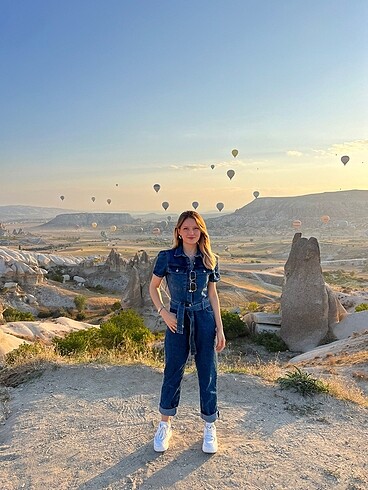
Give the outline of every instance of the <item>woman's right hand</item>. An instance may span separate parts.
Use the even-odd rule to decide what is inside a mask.
[[[170,330],[174,333],[176,332],[177,328],[177,319],[175,314],[168,311],[169,310],[163,309],[162,308],[161,315],[161,316]]]

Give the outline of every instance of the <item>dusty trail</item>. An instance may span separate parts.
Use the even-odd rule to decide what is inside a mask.
[[[309,399],[278,388],[252,376],[221,374],[219,380],[221,420],[217,423],[220,449],[214,456],[201,453],[202,422],[198,415],[197,381],[195,374],[187,375],[183,383],[182,401],[178,416],[173,423],[174,434],[169,450],[164,454],[154,453],[152,439],[158,419],[157,410],[161,373],[145,366],[63,366],[45,371],[43,375],[9,390],[8,417],[0,427],[0,478],[2,490],[45,490],[160,489],[213,489],[312,490],[316,489],[361,490],[368,488],[368,472],[367,451],[368,431],[367,410],[323,395]]]

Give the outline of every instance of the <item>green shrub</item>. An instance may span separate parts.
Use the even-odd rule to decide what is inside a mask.
[[[42,319],[43,318],[49,318],[53,316],[53,312],[47,309],[43,309],[38,312],[37,317],[38,318]]]
[[[62,338],[55,337],[52,341],[54,345],[56,350],[60,355],[65,356],[93,351],[101,346],[100,331],[98,327],[93,327],[88,329],[69,333],[69,334]]]
[[[136,352],[142,352],[148,349],[150,343],[154,340],[154,336],[144,324],[143,318],[138,315],[134,310],[124,310],[107,321],[102,323],[100,328],[92,327],[88,329],[70,333],[63,338],[54,338],[53,343],[57,352],[63,356],[84,353],[89,353],[93,354],[95,350],[109,350],[116,349],[129,351],[129,353]]]
[[[282,389],[292,389],[297,392],[302,394],[303,396],[307,395],[311,395],[317,393],[325,393],[329,391],[328,385],[317,379],[312,377],[312,375],[306,372],[301,371],[299,368],[295,367],[295,372],[287,372],[284,377],[280,377],[276,380],[280,385]]]
[[[121,309],[122,307],[121,302],[119,301],[114,302],[111,306],[111,311],[117,311]]]
[[[10,307],[7,307],[3,312],[3,316],[5,320],[5,321],[9,322],[20,321],[34,321],[35,319],[33,315],[31,313],[27,312],[22,312],[14,308]]]
[[[63,280],[63,274],[64,274],[63,270],[59,267],[54,267],[48,271],[47,278],[54,281],[61,282],[62,284]]]
[[[362,303],[360,304],[355,307],[355,311],[358,312],[359,312],[363,311],[368,310],[368,303]]]
[[[221,310],[221,316],[224,329],[225,337],[230,340],[239,337],[247,335],[247,328],[245,324],[241,319],[237,313],[232,313],[226,310]]]
[[[74,303],[79,313],[80,313],[84,310],[86,305],[87,299],[84,295],[76,295],[74,299]]]
[[[76,320],[78,321],[82,321],[86,318],[86,314],[83,312],[78,312],[76,316]]]
[[[39,358],[40,354],[46,352],[46,347],[39,342],[36,342],[31,344],[21,344],[18,348],[11,351],[5,355],[5,360],[6,364],[11,365],[28,362],[36,358]]]
[[[280,336],[275,333],[271,332],[262,332],[252,336],[252,340],[259,345],[263,346],[270,352],[279,352],[288,350],[287,346]]]
[[[122,349],[133,346],[139,351],[145,350],[154,337],[148,328],[144,324],[144,319],[133,310],[129,309],[121,312],[105,322],[101,323],[100,330],[101,340],[104,347],[108,349]]]
[[[256,302],[255,301],[251,302],[248,302],[245,306],[246,311],[250,312],[254,312],[262,310],[261,309],[260,305]]]

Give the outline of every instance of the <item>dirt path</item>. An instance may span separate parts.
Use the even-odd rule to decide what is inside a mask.
[[[307,490],[321,489],[348,490],[362,490],[368,488],[368,463],[367,459],[368,423],[365,409],[323,395],[310,399],[285,391],[252,376],[220,374],[219,385],[221,420],[217,423],[220,448],[215,456],[206,455],[201,452],[202,422],[198,415],[197,381],[195,374],[187,375],[184,380],[180,411],[173,423],[174,434],[169,450],[164,454],[154,453],[152,439],[158,419],[157,408],[162,373],[144,366],[90,366],[63,366],[55,369],[49,368],[41,376],[9,390],[8,417],[0,426],[0,481],[2,490],[67,490],[138,489],[188,489]]]

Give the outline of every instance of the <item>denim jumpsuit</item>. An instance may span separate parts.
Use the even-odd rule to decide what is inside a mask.
[[[217,264],[214,270],[205,268],[201,253],[198,248],[192,266],[189,258],[183,252],[182,244],[176,248],[159,252],[154,268],[153,274],[159,277],[165,277],[171,297],[170,306],[170,312],[175,313],[177,317],[177,330],[174,334],[168,327],[165,336],[165,368],[159,408],[160,413],[167,416],[175,416],[179,404],[181,383],[183,376],[186,362],[190,353],[194,355],[199,381],[201,418],[207,422],[213,422],[218,418],[217,397],[217,354],[215,350],[216,328],[213,310],[208,297],[208,282],[218,282],[220,278]],[[197,284],[195,292],[190,292],[190,282]]]

